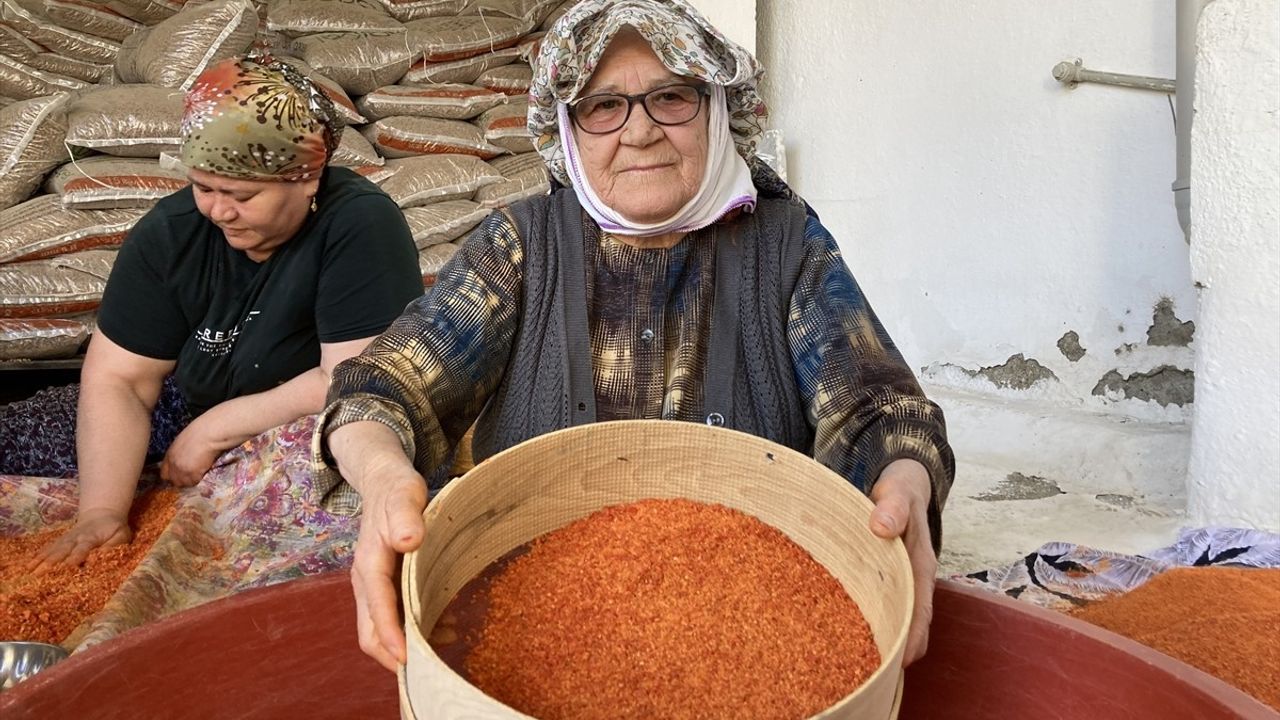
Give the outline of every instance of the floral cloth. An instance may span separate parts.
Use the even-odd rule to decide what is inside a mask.
[[[316,418],[309,416],[263,434],[226,453],[197,486],[182,493],[172,522],[99,614],[93,618],[85,632],[75,634],[74,650],[83,649],[166,615],[245,590],[350,566],[360,518],[330,514],[321,508],[310,467],[310,442]],[[77,480],[0,475],[0,536],[43,531],[51,524],[75,518]]]
[[[231,58],[213,65],[199,76],[186,96],[181,128],[182,143],[181,160],[186,167],[237,179],[287,181],[304,180],[319,176],[340,135],[332,102],[322,91],[288,64],[264,56],[242,59]]]
[[[665,66],[675,73],[725,87],[730,129],[739,153],[750,162],[769,112],[757,89],[764,69],[749,52],[726,38],[685,0],[582,0],[560,18],[542,39],[529,94],[528,128],[539,151],[554,176],[567,187],[572,184],[566,170],[557,117],[558,104],[572,101],[587,83],[612,37],[626,25],[635,28],[649,43]]]
[[[1048,543],[1010,565],[950,577],[954,581],[1004,594],[1046,608],[1064,611],[1107,596],[1132,590],[1161,573],[1172,568],[1229,565],[1264,568],[1280,568],[1280,535],[1252,529],[1207,527],[1182,529],[1175,544],[1140,555],[1126,555],[1063,542]]]
[[[0,475],[23,475],[57,478],[74,477],[77,473],[76,438],[77,409],[80,384],[45,388],[27,399],[0,406]],[[159,461],[190,419],[185,400],[173,375],[165,379],[160,395],[152,412],[150,437],[147,452],[148,461]]]

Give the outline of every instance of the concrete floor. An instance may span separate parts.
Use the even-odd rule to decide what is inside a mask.
[[[926,386],[926,392],[944,408],[957,461],[957,476],[944,511],[944,546],[939,569],[943,576],[1011,564],[1048,541],[1065,541],[1123,553],[1141,553],[1172,544],[1185,521],[1184,483],[1188,432],[1184,424],[1158,424],[1035,403],[1024,403],[966,393],[947,388]]]

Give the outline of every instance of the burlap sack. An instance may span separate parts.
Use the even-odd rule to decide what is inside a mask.
[[[146,212],[144,208],[97,210],[65,209],[57,195],[43,195],[0,212],[0,263],[20,262],[47,258],[85,250],[118,247],[127,233]]]
[[[25,63],[38,70],[83,81],[87,83],[96,83],[113,74],[113,65],[92,63],[49,52],[38,53]]]
[[[371,121],[396,116],[429,117],[460,120],[469,119],[505,101],[505,96],[492,90],[460,83],[450,83],[419,86],[390,85],[379,88],[361,98],[356,107]]]
[[[332,32],[404,32],[404,26],[389,14],[385,7],[376,0],[345,0],[338,2],[331,0],[274,0],[267,6],[266,27],[287,37],[295,37],[312,34]]]
[[[355,172],[371,182],[378,185],[382,185],[385,181],[394,176],[399,171],[399,167],[389,166],[385,165],[363,165],[350,168]]]
[[[499,16],[461,16],[426,18],[405,23],[410,48],[415,52],[414,61],[421,60],[429,63],[450,62],[476,56],[517,45],[522,36],[529,28],[520,20]]]
[[[577,0],[564,0],[551,11],[539,26],[539,29],[544,31],[548,30],[571,8],[579,1]]]
[[[45,191],[58,195],[64,208],[81,209],[150,208],[160,199],[187,186],[188,181],[183,171],[162,168],[159,161],[146,158],[122,158],[107,156],[95,156],[64,165],[49,176],[45,183]]]
[[[521,58],[521,51],[517,46],[455,61],[437,63],[418,60],[405,73],[402,84],[463,83],[472,84],[485,71],[512,63]]]
[[[464,237],[486,217],[490,211],[475,202],[466,200],[454,200],[417,207],[407,208],[403,213],[412,233],[414,241],[419,250],[438,244],[450,242]]]
[[[183,106],[183,93],[179,90],[157,85],[134,84],[106,87],[84,94],[72,103],[69,110],[66,141],[69,145],[88,148],[104,153],[124,157],[159,157],[162,152],[177,154],[181,144],[180,129]]]
[[[503,181],[504,177],[485,161],[470,155],[424,155],[414,157],[388,160],[386,166],[396,171],[395,175],[381,183],[382,189],[403,209],[444,201],[471,198],[477,190],[487,185]]]
[[[406,44],[406,34],[402,32],[383,33],[324,33],[298,38],[289,45],[291,53],[336,82],[349,93],[363,96],[381,86],[394,83],[402,77],[412,62],[413,54]]]
[[[508,65],[484,71],[476,80],[476,85],[493,91],[512,96],[527,95],[532,81],[532,68],[524,63],[514,63]]]
[[[503,148],[487,143],[483,134],[475,125],[462,121],[420,117],[395,116],[379,120],[363,128],[362,133],[385,158],[399,158],[428,154],[461,154],[472,155],[486,160],[504,153]]]
[[[34,55],[46,51],[43,47],[31,41],[14,28],[0,23],[0,54],[15,60],[25,62]]]
[[[258,16],[250,0],[215,0],[206,4],[194,5],[152,27],[134,33],[125,40],[115,64],[117,76],[126,83],[149,83],[186,90],[206,67],[223,59],[244,53],[251,45],[257,32]]]
[[[88,338],[91,326],[81,320],[65,319],[34,318],[25,320],[9,319],[0,319],[0,360],[29,360],[73,357]]]
[[[67,133],[67,106],[71,97],[67,92],[19,101],[0,109],[0,208],[8,208],[25,200],[38,186],[46,173],[67,159],[67,153],[63,143]]]
[[[461,14],[466,15],[482,15],[488,17],[498,15],[520,20],[527,30],[540,26],[551,13],[556,10],[561,0],[472,0]]]
[[[423,280],[424,289],[432,288],[435,284],[437,276],[443,268],[457,253],[460,248],[460,244],[449,242],[429,246],[419,252],[419,265]]]
[[[21,99],[36,98],[62,92],[72,92],[88,86],[85,81],[70,77],[40,70],[0,54],[0,95]]]
[[[463,11],[470,0],[379,0],[391,16],[402,22],[428,17],[447,16],[454,16]]]
[[[510,102],[485,112],[474,121],[475,125],[480,128],[487,142],[513,153],[526,153],[535,151],[532,137],[529,133],[527,125],[528,102],[527,98],[511,98]]]
[[[76,0],[45,0],[44,5],[45,11],[50,18],[67,28],[87,34],[120,42],[135,31],[145,27],[143,24],[122,15],[101,3]]]
[[[104,5],[110,9],[126,17],[148,26],[157,24],[173,16],[182,9],[187,0],[107,0]]]
[[[304,61],[299,58],[284,56],[277,56],[278,59],[291,65],[317,85],[321,91],[325,93],[333,103],[341,123],[347,125],[354,125],[363,124],[369,121],[359,111],[354,103],[340,84],[318,72]]]
[[[117,251],[110,250],[90,250],[43,260],[0,265],[0,318],[44,318],[64,316],[92,311],[98,308]]]
[[[114,61],[121,46],[117,42],[62,27],[47,18],[29,11],[13,0],[0,0],[0,20],[14,28],[25,37],[52,52],[90,62],[108,64]]]
[[[18,101],[13,98],[5,96],[0,96],[0,109],[7,107],[14,103]]]
[[[490,164],[507,178],[502,182],[493,184],[480,189],[472,199],[487,210],[506,206],[525,198],[547,194],[550,190],[550,174],[540,154],[536,152],[528,152],[516,155],[509,155],[494,159]]]
[[[378,154],[374,147],[359,133],[351,129],[343,132],[338,146],[329,160],[330,165],[346,167],[381,166],[385,163],[384,158]]]
[[[382,184],[394,176],[399,172],[399,168],[393,167],[385,165],[361,165],[357,168],[352,168],[359,176],[374,184]]]

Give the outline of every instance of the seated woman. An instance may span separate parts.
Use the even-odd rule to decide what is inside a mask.
[[[860,291],[829,232],[753,153],[766,111],[755,86],[762,72],[752,56],[725,38],[683,0],[583,0],[567,13],[543,39],[531,94],[529,124],[543,157],[565,188],[491,215],[439,276],[435,291],[419,300],[361,355],[336,367],[328,407],[318,424],[318,461],[335,467],[358,494],[341,500],[364,505],[353,570],[361,646],[389,669],[406,659],[393,582],[397,554],[416,548],[422,537],[421,514],[454,445],[477,417],[473,448],[477,460],[539,434],[589,422],[639,417],[704,422],[750,432],[811,455],[861,489],[875,502],[871,530],[884,537],[903,536],[912,562],[918,597],[906,654],[909,662],[925,652],[943,504],[955,471],[940,409],[927,399]]]
[[[33,475],[80,474],[79,512],[75,526],[40,552],[40,566],[81,562],[93,548],[129,542],[128,513],[145,459],[163,454],[161,477],[178,486],[195,485],[223,452],[268,429],[322,409],[332,367],[359,352],[422,292],[416,252],[407,224],[395,203],[374,185],[345,168],[325,168],[341,131],[328,98],[288,65],[266,58],[222,61],[202,74],[186,97],[181,155],[192,185],[161,200],[128,234],[104,292],[98,324],[83,365],[80,385],[48,391],[37,401],[11,405],[0,420],[1,473]]]

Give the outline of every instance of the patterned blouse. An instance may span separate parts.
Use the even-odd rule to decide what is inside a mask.
[[[335,370],[317,444],[322,451],[327,434],[347,423],[373,419],[393,428],[420,473],[429,478],[438,472],[501,381],[516,334],[521,293],[522,241],[506,213],[493,213],[441,274],[430,298],[415,304],[360,356],[344,362]],[[931,525],[935,525],[955,472],[941,410],[927,398],[863,296],[829,232],[811,215],[807,222],[801,274],[791,301],[787,334],[797,385],[816,437],[811,455],[867,493],[883,466],[898,458],[915,458],[928,469],[932,482]],[[603,232],[583,213],[588,314],[598,420],[639,419],[702,420],[702,394],[714,290],[715,255],[711,232],[694,232],[669,249],[635,249]]]

